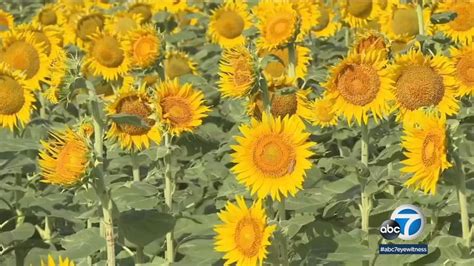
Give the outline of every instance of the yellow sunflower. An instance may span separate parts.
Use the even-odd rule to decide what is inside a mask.
[[[298,28],[298,15],[291,3],[281,2],[276,3],[267,1],[263,1],[255,9],[255,13],[258,19],[259,19],[258,28],[260,32],[260,36],[257,40],[257,46],[261,49],[268,50],[281,47],[287,44],[294,39]]]
[[[12,130],[19,125],[23,126],[30,121],[31,113],[35,107],[32,105],[35,101],[34,95],[30,90],[24,80],[24,75],[19,71],[12,71],[8,66],[3,63],[0,63],[0,99],[2,99],[0,102],[0,126]]]
[[[296,41],[303,41],[304,37],[310,32],[313,26],[318,24],[319,16],[320,18],[320,13],[318,9],[318,3],[314,0],[308,0],[304,1],[298,0],[291,0],[293,7],[297,12],[299,17],[299,31],[297,36]]]
[[[75,266],[75,264],[73,261],[68,258],[66,258],[63,260],[61,256],[59,256],[59,260],[58,265],[50,254],[49,256],[48,254],[48,261],[46,262],[45,263],[42,259],[41,262],[41,266]]]
[[[68,58],[65,50],[60,49],[56,57],[51,60],[50,71],[51,75],[50,76],[50,84],[49,88],[45,92],[45,96],[51,103],[56,104],[59,102],[59,98],[62,90],[65,85],[65,80],[68,69],[67,68],[67,62]]]
[[[439,9],[436,10],[439,12],[446,12],[448,11],[455,12],[457,15],[455,19],[447,23],[438,25],[439,30],[457,42],[468,43],[473,41],[474,31],[474,1],[464,0],[465,1],[459,0],[454,1],[452,0],[448,0],[439,3]]]
[[[252,89],[256,81],[256,77],[255,68],[252,56],[246,47],[241,46],[223,51],[219,67],[219,74],[220,78],[219,83],[219,89],[222,95],[225,97],[241,98],[247,96]]]
[[[267,80],[279,80],[284,79],[287,74],[289,59],[288,48],[286,47],[284,48],[268,50],[262,50],[259,54],[260,57],[263,57],[269,54],[273,54],[281,60],[279,61],[273,61],[267,64],[264,70],[264,73]],[[296,48],[296,57],[295,78],[304,78],[307,73],[307,68],[309,64],[311,59],[310,54],[310,49],[306,47],[297,45]]]
[[[393,95],[391,91],[393,83],[386,68],[387,62],[381,51],[370,51],[360,54],[351,54],[337,65],[330,70],[330,79],[323,85],[327,90],[327,97],[334,100],[334,107],[338,115],[344,115],[350,125],[354,118],[359,125],[363,123],[367,125],[370,112],[376,122],[389,114],[390,110],[389,102],[393,100]]]
[[[459,87],[458,94],[459,96],[470,95],[474,95],[474,42],[464,46],[460,48],[451,48],[450,52],[454,65],[456,69],[456,74],[454,75],[456,82]]]
[[[269,195],[274,199],[280,201],[282,197],[287,197],[289,194],[293,196],[301,189],[307,170],[311,168],[312,164],[308,158],[314,154],[310,149],[315,143],[308,141],[310,134],[305,132],[305,127],[302,121],[297,116],[275,117],[263,113],[262,120],[252,119],[251,125],[241,125],[240,130],[243,135],[235,138],[238,144],[231,147],[235,151],[232,155],[235,165],[232,169],[236,176],[239,182],[245,184],[250,190],[252,194],[257,196],[262,199]]]
[[[130,60],[126,53],[126,50],[124,42],[119,40],[116,36],[106,33],[97,33],[92,35],[87,54],[83,65],[91,70],[94,75],[103,76],[105,80],[115,80],[120,76],[125,74],[129,71]]]
[[[1,9],[0,10],[0,36],[4,33],[10,31],[14,26],[14,20],[13,16],[9,13]]]
[[[310,108],[310,116],[308,119],[314,125],[322,127],[322,128],[334,126],[338,124],[338,117],[334,108],[334,100],[327,97],[323,97],[313,101],[310,105],[309,110]]]
[[[172,1],[162,1],[159,3],[157,3],[157,8],[160,10],[164,10],[172,14],[175,14],[179,12],[183,11],[189,7],[187,3],[189,1],[185,0],[174,0]]]
[[[132,66],[138,68],[144,68],[151,67],[157,60],[160,55],[160,50],[161,42],[153,26],[149,25],[145,26],[142,26],[130,32],[126,40],[126,44],[127,54],[131,61]]]
[[[317,7],[319,12],[319,17],[318,15],[317,20],[312,29],[312,34],[317,37],[324,38],[330,37],[335,35],[337,31],[341,30],[342,24],[336,18],[336,14],[330,6],[326,6],[323,2],[319,2]]]
[[[117,12],[112,16],[107,18],[105,25],[105,30],[115,35],[122,36],[127,36],[129,32],[133,31],[139,27],[143,19],[141,14],[132,13],[124,12]]]
[[[401,170],[401,172],[414,174],[409,180],[404,183],[409,187],[413,186],[416,189],[420,189],[427,193],[435,194],[436,190],[436,186],[440,175],[443,171],[451,167],[451,164],[447,161],[446,146],[446,129],[444,119],[433,116],[422,115],[422,119],[418,119],[418,124],[414,126],[410,125],[404,128],[405,135],[402,138],[402,146],[405,150],[404,155],[408,158],[401,162],[404,166]]]
[[[455,69],[445,56],[437,55],[433,57],[424,56],[420,51],[411,50],[408,54],[397,56],[394,63],[390,68],[395,84],[393,91],[396,101],[394,108],[398,111],[398,120],[405,122],[413,122],[416,117],[414,113],[418,110],[429,108],[438,113],[444,118],[447,116],[455,114],[459,109],[459,104],[456,98],[456,84],[454,79]]]
[[[174,18],[177,24],[177,26],[174,30],[173,32],[175,33],[179,32],[184,29],[188,26],[196,26],[199,22],[197,18],[193,17],[190,17],[190,15],[195,14],[201,13],[201,10],[195,7],[189,7],[184,10],[178,12],[174,14]]]
[[[360,34],[359,34],[351,50],[356,53],[363,53],[374,50],[382,51],[383,57],[387,57],[389,50],[389,44],[383,35],[377,32],[378,31],[369,30],[365,32]]]
[[[234,3],[229,1],[213,11],[210,18],[208,34],[211,38],[213,42],[217,43],[224,48],[231,48],[237,46],[241,46],[245,44],[245,38],[242,33],[251,26],[250,15],[247,9],[247,5],[243,3]]]
[[[204,96],[202,92],[194,89],[191,85],[187,83],[183,85],[179,84],[178,79],[163,81],[157,88],[157,96],[156,103],[158,114],[160,121],[166,125],[169,132],[173,135],[179,136],[184,132],[190,132],[202,124],[202,121],[210,110],[204,103]]]
[[[342,10],[342,16],[344,21],[349,24],[351,28],[356,28],[363,27],[367,26],[370,21],[376,18],[379,14],[378,4],[377,6],[372,0],[345,0],[340,3]]]
[[[60,50],[63,50],[61,44],[61,40],[59,36],[60,30],[55,26],[45,26],[37,25],[29,23],[30,24],[24,24],[18,25],[15,29],[18,33],[28,35],[32,35],[34,42],[39,45],[44,47],[44,51],[46,55],[50,60],[58,56],[59,56]]]
[[[224,210],[220,211],[218,215],[220,219],[223,223],[215,226],[214,230],[217,234],[215,238],[215,249],[216,251],[225,253],[224,257],[226,265],[234,263],[239,266],[250,265],[262,265],[263,261],[266,257],[268,252],[267,248],[270,244],[270,238],[276,229],[276,225],[268,225],[265,211],[260,200],[254,202],[252,206],[248,208],[242,196],[236,196],[237,205],[230,202],[228,202]]]
[[[147,23],[151,22],[153,15],[159,10],[159,6],[161,1],[149,0],[134,0],[128,5],[127,12],[133,14],[139,14],[143,20],[142,21],[143,23]]]
[[[76,12],[70,16],[69,20],[67,24],[67,33],[65,36],[65,42],[68,43],[74,44],[84,49],[90,42],[95,34],[103,30],[105,26],[106,18],[103,14],[93,11],[88,11],[87,9]]]
[[[19,70],[25,73],[25,82],[31,88],[39,90],[41,86],[40,82],[47,83],[46,77],[50,74],[48,72],[50,61],[46,53],[46,44],[38,42],[33,33],[20,33],[13,31],[6,34],[2,40],[3,45],[0,51],[0,61],[5,63],[14,69]]]
[[[55,25],[56,26],[61,26],[65,24],[66,20],[65,15],[62,11],[61,6],[58,4],[46,4],[40,9],[33,19],[33,22],[40,25],[45,26]]]
[[[85,138],[70,129],[67,129],[59,131],[54,131],[50,132],[51,139],[47,141],[41,141],[42,149],[39,153],[39,165],[41,169],[41,174],[43,178],[43,182],[68,187],[73,186],[81,182],[86,173],[89,162],[89,155],[91,151]]]
[[[112,122],[109,130],[107,133],[107,138],[114,141],[118,140],[122,149],[133,150],[142,150],[150,147],[150,140],[158,144],[161,142],[161,134],[159,124],[152,117],[154,111],[152,107],[152,101],[146,92],[144,84],[137,90],[133,88],[133,85],[128,82],[124,82],[124,84],[116,94],[111,103],[106,107],[108,115],[123,114],[139,116],[149,127],[141,127],[124,123],[120,123]]]
[[[187,74],[197,74],[196,64],[185,52],[179,51],[172,51],[166,53],[164,63],[163,62],[165,72],[165,76],[169,79],[173,79],[181,76]]]

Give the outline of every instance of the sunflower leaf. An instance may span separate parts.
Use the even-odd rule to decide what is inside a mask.
[[[124,124],[129,125],[146,128],[149,128],[149,125],[140,117],[135,115],[127,114],[115,114],[109,116],[115,123],[120,124]]]
[[[457,17],[457,13],[453,12],[445,12],[441,13],[437,13],[432,15],[431,18],[431,22],[435,24],[444,24],[449,22],[453,20]]]

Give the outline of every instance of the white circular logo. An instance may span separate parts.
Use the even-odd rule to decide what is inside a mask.
[[[412,240],[418,237],[423,231],[425,223],[425,219],[421,211],[421,209],[416,206],[409,204],[404,204],[395,209],[392,214],[390,219],[395,221],[399,224],[400,228],[400,233],[398,237],[403,240]]]

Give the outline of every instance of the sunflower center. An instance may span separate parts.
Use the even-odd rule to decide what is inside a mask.
[[[376,98],[380,88],[380,80],[376,70],[372,67],[368,65],[363,65],[351,64],[346,66],[344,70],[342,70],[337,79],[337,87],[342,97],[347,101],[355,105],[363,106],[372,102]]]
[[[155,40],[152,36],[143,36],[136,40],[133,47],[134,55],[137,59],[141,60],[145,60],[149,58],[154,56],[157,53],[158,49],[157,44]]]
[[[51,9],[43,9],[39,14],[39,20],[41,24],[46,26],[49,25],[53,25],[57,24],[57,19],[58,19],[55,11]]]
[[[2,99],[0,102],[0,115],[11,115],[15,114],[20,111],[23,106],[25,102],[24,93],[22,86],[15,80],[12,77],[4,75],[0,75],[0,99]]]
[[[132,18],[128,17],[122,17],[118,19],[115,25],[115,30],[119,33],[124,34],[132,30],[137,27],[137,25],[135,21]]]
[[[169,119],[173,125],[181,125],[186,124],[192,121],[192,111],[190,106],[188,102],[184,99],[180,97],[174,96],[164,98],[161,102],[161,104],[164,113],[163,116],[165,119]]]
[[[292,115],[296,113],[297,109],[297,97],[295,93],[290,93],[292,94],[281,95],[275,94],[272,98],[271,108],[271,112],[273,115],[283,117],[287,115]]]
[[[318,120],[319,120],[322,122],[328,122],[332,121],[334,117],[334,113],[332,109],[332,106],[328,103],[326,104],[319,104],[315,110],[315,114]]]
[[[256,143],[253,152],[253,160],[257,168],[266,176],[277,178],[290,174],[294,171],[295,159],[295,153],[293,148],[288,144],[286,139],[279,135],[273,134],[275,135],[267,135],[259,138]]]
[[[252,82],[252,74],[250,71],[246,70],[236,70],[233,77],[233,80],[236,87],[242,86]]]
[[[359,43],[357,47],[357,51],[360,53],[364,51],[368,51],[373,49],[378,50],[385,49],[385,43],[382,37],[372,35],[366,38],[365,38],[360,42]]]
[[[453,30],[458,31],[467,31],[474,27],[474,5],[470,3],[460,3],[452,7],[453,11],[457,13],[457,17],[452,21],[448,23]]]
[[[233,11],[223,11],[217,18],[216,24],[216,28],[219,34],[220,35],[226,37],[224,38],[233,39],[239,37],[242,33],[244,29],[245,24],[243,18],[237,13]]]
[[[438,135],[436,134],[428,134],[424,140],[422,150],[422,160],[424,165],[428,167],[434,165],[438,159],[439,156],[438,152],[438,148],[440,144],[440,139]]]
[[[269,63],[265,69],[265,72],[269,73],[272,77],[276,77],[274,78],[280,77],[286,73],[288,62],[289,61],[288,50],[287,48],[283,49],[276,49],[266,54],[272,54],[278,57],[281,61],[273,61]]]
[[[191,73],[193,71],[192,70],[189,65],[189,61],[185,58],[181,56],[177,55],[172,55],[166,60],[165,61],[165,69],[167,76],[171,79],[173,79],[182,75]]]
[[[240,252],[244,254],[248,258],[257,256],[260,248],[263,236],[262,228],[261,227],[259,221],[251,217],[247,216],[239,221],[236,227],[235,232],[234,239],[237,247]]]
[[[151,7],[148,5],[141,3],[137,3],[129,8],[129,13],[136,14],[140,14],[142,17],[144,22],[148,22],[151,18],[153,14],[152,15]]]
[[[418,32],[418,23],[417,16],[415,8],[410,8],[406,9],[399,9],[394,11],[391,24],[393,32],[398,35],[402,35],[415,36]]]
[[[39,71],[40,65],[39,55],[38,52],[33,45],[24,41],[16,41],[7,47],[6,47],[2,54],[0,54],[0,60],[5,62],[15,69],[18,70],[24,71],[28,80],[35,75]]]
[[[293,27],[292,23],[293,24],[294,22],[287,17],[285,16],[278,16],[278,17],[271,19],[268,24],[267,29],[267,37],[270,37],[274,39],[284,39],[290,36],[293,32],[292,33]]]
[[[139,117],[147,123],[149,127],[153,126],[155,122],[154,120],[148,118],[152,113],[151,108],[137,96],[130,96],[121,100],[117,107],[117,112],[120,114],[125,114],[134,115]],[[133,136],[146,134],[150,129],[146,127],[141,127],[123,123],[122,124],[118,124],[118,126],[121,131]]]
[[[124,53],[120,47],[120,43],[114,38],[110,36],[105,36],[95,42],[92,48],[92,54],[97,61],[102,65],[110,68],[114,68],[120,66],[124,60]]]
[[[317,21],[318,22],[315,28],[316,31],[320,31],[327,27],[330,21],[330,18],[328,10],[324,8],[320,8],[319,11],[320,11],[320,15]]]
[[[426,107],[436,105],[442,100],[445,91],[442,77],[434,71],[431,67],[417,65],[413,65],[406,68],[396,82],[396,96],[401,105],[410,110],[415,110],[422,107]]]
[[[81,173],[82,168],[86,161],[84,157],[84,145],[81,141],[75,140],[68,140],[64,145],[57,155],[55,171],[57,175],[61,177],[70,181],[74,181],[78,178]]]
[[[465,84],[469,86],[474,86],[474,52],[473,52],[466,54],[461,57],[456,66],[458,79],[459,78]]]
[[[84,17],[80,19],[77,25],[77,34],[80,39],[84,41],[88,41],[90,36],[90,35],[95,34],[97,30],[101,30],[103,28],[105,20],[103,16],[99,14],[93,14]]]
[[[349,0],[347,4],[348,4],[348,12],[352,15],[356,17],[363,18],[365,18],[369,16],[372,10],[372,0]]]
[[[44,33],[39,31],[35,31],[33,34],[36,43],[43,45],[45,48],[45,52],[47,56],[49,56],[51,52],[51,43],[48,37]]]

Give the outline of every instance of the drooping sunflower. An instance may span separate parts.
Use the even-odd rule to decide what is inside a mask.
[[[210,110],[204,103],[204,96],[202,92],[195,89],[188,83],[182,85],[178,83],[178,79],[163,81],[157,88],[157,98],[155,102],[157,107],[157,111],[161,122],[165,124],[166,128],[172,135],[176,135],[178,136],[184,132],[190,132],[202,124],[202,121]]]
[[[454,65],[456,69],[456,74],[454,75],[457,84],[459,88],[458,91],[458,96],[470,95],[474,95],[474,42],[473,42],[460,48],[451,48],[450,52]]]
[[[300,118],[296,116],[276,117],[263,113],[261,121],[253,118],[250,125],[241,125],[240,130],[243,135],[235,138],[238,144],[231,147],[235,151],[232,155],[235,165],[232,169],[236,176],[239,182],[245,184],[250,190],[253,195],[255,194],[262,199],[269,195],[274,199],[280,201],[282,197],[287,197],[289,194],[293,196],[301,189],[306,174],[306,170],[310,169],[312,164],[308,158],[314,154],[310,149],[315,143],[308,141],[310,134],[305,132],[305,128],[304,124]]]
[[[81,182],[86,173],[89,162],[90,149],[85,138],[68,128],[64,130],[50,132],[51,139],[47,141],[41,141],[42,149],[39,154],[39,165],[41,169],[41,174],[43,178],[42,182],[69,187],[73,186]]]
[[[65,24],[66,20],[66,19],[60,5],[58,4],[46,4],[41,8],[33,19],[33,22],[43,26],[50,26],[52,25],[57,26],[61,26]]]
[[[376,122],[391,113],[389,104],[393,99],[392,89],[393,83],[386,68],[387,61],[383,56],[383,52],[375,50],[360,54],[356,53],[351,54],[337,65],[330,70],[330,79],[323,85],[327,90],[327,97],[334,100],[334,108],[338,115],[343,115],[350,124],[354,118],[359,125],[363,123],[367,125],[370,112]]]
[[[281,60],[279,61],[273,61],[267,64],[264,70],[265,77],[269,80],[280,80],[284,79],[287,74],[288,67],[289,61],[289,57],[288,48],[286,47],[284,48],[268,50],[264,50],[260,51],[259,56],[263,57],[269,54],[273,54]],[[307,68],[311,59],[310,54],[310,49],[306,47],[298,45],[295,50],[296,51],[296,55],[295,78],[304,78],[307,73]]]
[[[173,79],[181,76],[187,74],[197,74],[196,64],[185,52],[179,51],[172,51],[166,53],[164,62],[165,74],[166,78]]]
[[[467,0],[455,0],[457,1],[450,0],[439,2],[439,8],[436,10],[440,12],[445,12],[449,11],[454,12],[458,15],[452,20],[447,23],[438,25],[439,30],[457,42],[468,43],[474,41],[473,37],[474,35],[474,2]]]
[[[420,189],[427,193],[436,194],[436,187],[440,174],[445,170],[452,166],[447,160],[446,147],[446,129],[444,119],[433,116],[422,115],[422,119],[417,120],[417,125],[405,125],[404,130],[405,134],[402,138],[402,146],[405,150],[404,155],[408,158],[401,162],[404,166],[401,170],[401,172],[413,174],[411,178],[404,184],[409,187],[413,186],[416,189]]]
[[[25,82],[30,88],[37,89],[41,88],[40,82],[47,83],[48,69],[49,69],[50,61],[46,53],[46,44],[37,42],[35,36],[31,33],[11,31],[4,36],[3,40],[3,45],[0,51],[0,62],[3,62],[15,70],[19,70],[25,73]]]
[[[447,116],[455,114],[459,109],[459,104],[456,98],[456,86],[454,78],[455,73],[455,69],[449,60],[446,56],[437,55],[433,57],[424,56],[420,51],[411,50],[408,54],[396,56],[394,64],[390,68],[395,84],[393,91],[396,101],[394,108],[398,111],[398,120],[405,122],[413,122],[416,117],[414,113],[419,110],[429,108],[438,113],[444,118]]]
[[[1,9],[0,10],[0,36],[4,33],[10,31],[14,26],[14,20],[13,16],[9,13]]]
[[[83,65],[91,70],[94,75],[103,76],[105,80],[116,80],[121,75],[126,74],[129,69],[130,60],[126,53],[125,43],[121,41],[115,36],[111,34],[103,32],[104,33],[98,33],[91,35],[91,39],[86,57]]]
[[[33,104],[35,100],[34,96],[24,80],[24,75],[19,71],[12,71],[8,66],[1,62],[0,64],[0,127],[9,128],[11,131],[20,124],[22,126],[30,121],[31,113],[34,108]]]
[[[283,2],[262,1],[254,10],[255,14],[259,20],[258,27],[261,36],[257,40],[257,45],[259,49],[268,50],[281,47],[287,44],[296,37],[298,27],[298,15],[291,3]]]
[[[134,30],[129,33],[126,39],[126,44],[127,54],[130,59],[132,66],[138,68],[146,68],[152,66],[156,61],[160,55],[160,50],[161,42],[153,26],[148,25],[146,26],[142,26]]]
[[[141,15],[142,14],[123,12],[117,12],[112,16],[107,18],[105,25],[105,30],[115,35],[122,36],[126,36],[132,31],[138,28],[142,22],[143,19]]]
[[[147,23],[151,22],[153,15],[159,10],[159,6],[161,1],[149,0],[134,0],[128,5],[127,12],[133,14],[140,14],[143,23]]]
[[[140,117],[149,127],[142,127],[125,123],[112,122],[109,130],[107,133],[107,138],[114,141],[118,140],[122,149],[133,150],[142,150],[149,147],[151,141],[159,144],[161,141],[161,135],[159,123],[152,117],[154,112],[151,97],[146,92],[144,83],[137,91],[130,82],[124,82],[124,84],[116,94],[111,103],[106,107],[108,115],[121,114],[134,115]]]
[[[67,25],[67,33],[69,33],[65,35],[65,43],[75,44],[84,49],[90,42],[95,34],[103,30],[105,26],[106,18],[103,14],[98,12],[89,10],[87,8],[70,15]]]
[[[260,200],[254,202],[252,206],[248,208],[242,196],[236,196],[237,205],[230,202],[228,202],[224,210],[220,211],[218,215],[220,219],[223,223],[215,226],[214,230],[217,234],[215,238],[215,251],[226,253],[223,258],[226,260],[226,265],[234,263],[239,266],[250,265],[262,265],[263,261],[266,257],[268,252],[267,248],[270,244],[270,238],[276,229],[276,225],[268,225],[265,211]]]
[[[346,0],[339,3],[339,4],[342,9],[342,16],[344,21],[349,24],[351,28],[355,28],[367,26],[368,23],[379,15],[379,10],[377,5],[371,0]]]
[[[382,51],[383,55],[381,56],[385,57],[388,55],[389,49],[389,43],[383,35],[376,31],[370,30],[363,33],[359,34],[351,50],[356,53],[364,53],[369,51],[374,50]]]
[[[246,47],[240,46],[230,49],[224,50],[220,61],[219,70],[219,74],[220,78],[219,83],[219,89],[223,96],[226,97],[241,98],[247,96],[250,91],[253,87],[256,81],[256,77],[255,68],[252,56]]]
[[[45,96],[51,103],[56,104],[59,102],[60,95],[64,88],[63,88],[66,84],[67,64],[68,58],[65,50],[60,49],[55,57],[51,59],[50,71],[50,75],[49,88],[44,92]]]
[[[251,26],[250,15],[247,9],[247,5],[244,3],[235,3],[228,1],[213,11],[210,18],[208,34],[213,42],[217,43],[224,48],[231,48],[237,46],[241,46],[245,44],[245,38],[242,33]]]
[[[46,262],[45,263],[42,259],[41,262],[41,266],[75,266],[75,264],[73,261],[66,257],[63,261],[63,257],[59,256],[59,260],[57,264],[51,255],[48,255],[48,261]]]
[[[338,117],[334,108],[334,100],[327,97],[323,97],[313,101],[310,105],[310,116],[308,119],[314,125],[322,127],[322,128],[334,126],[338,124]]]

